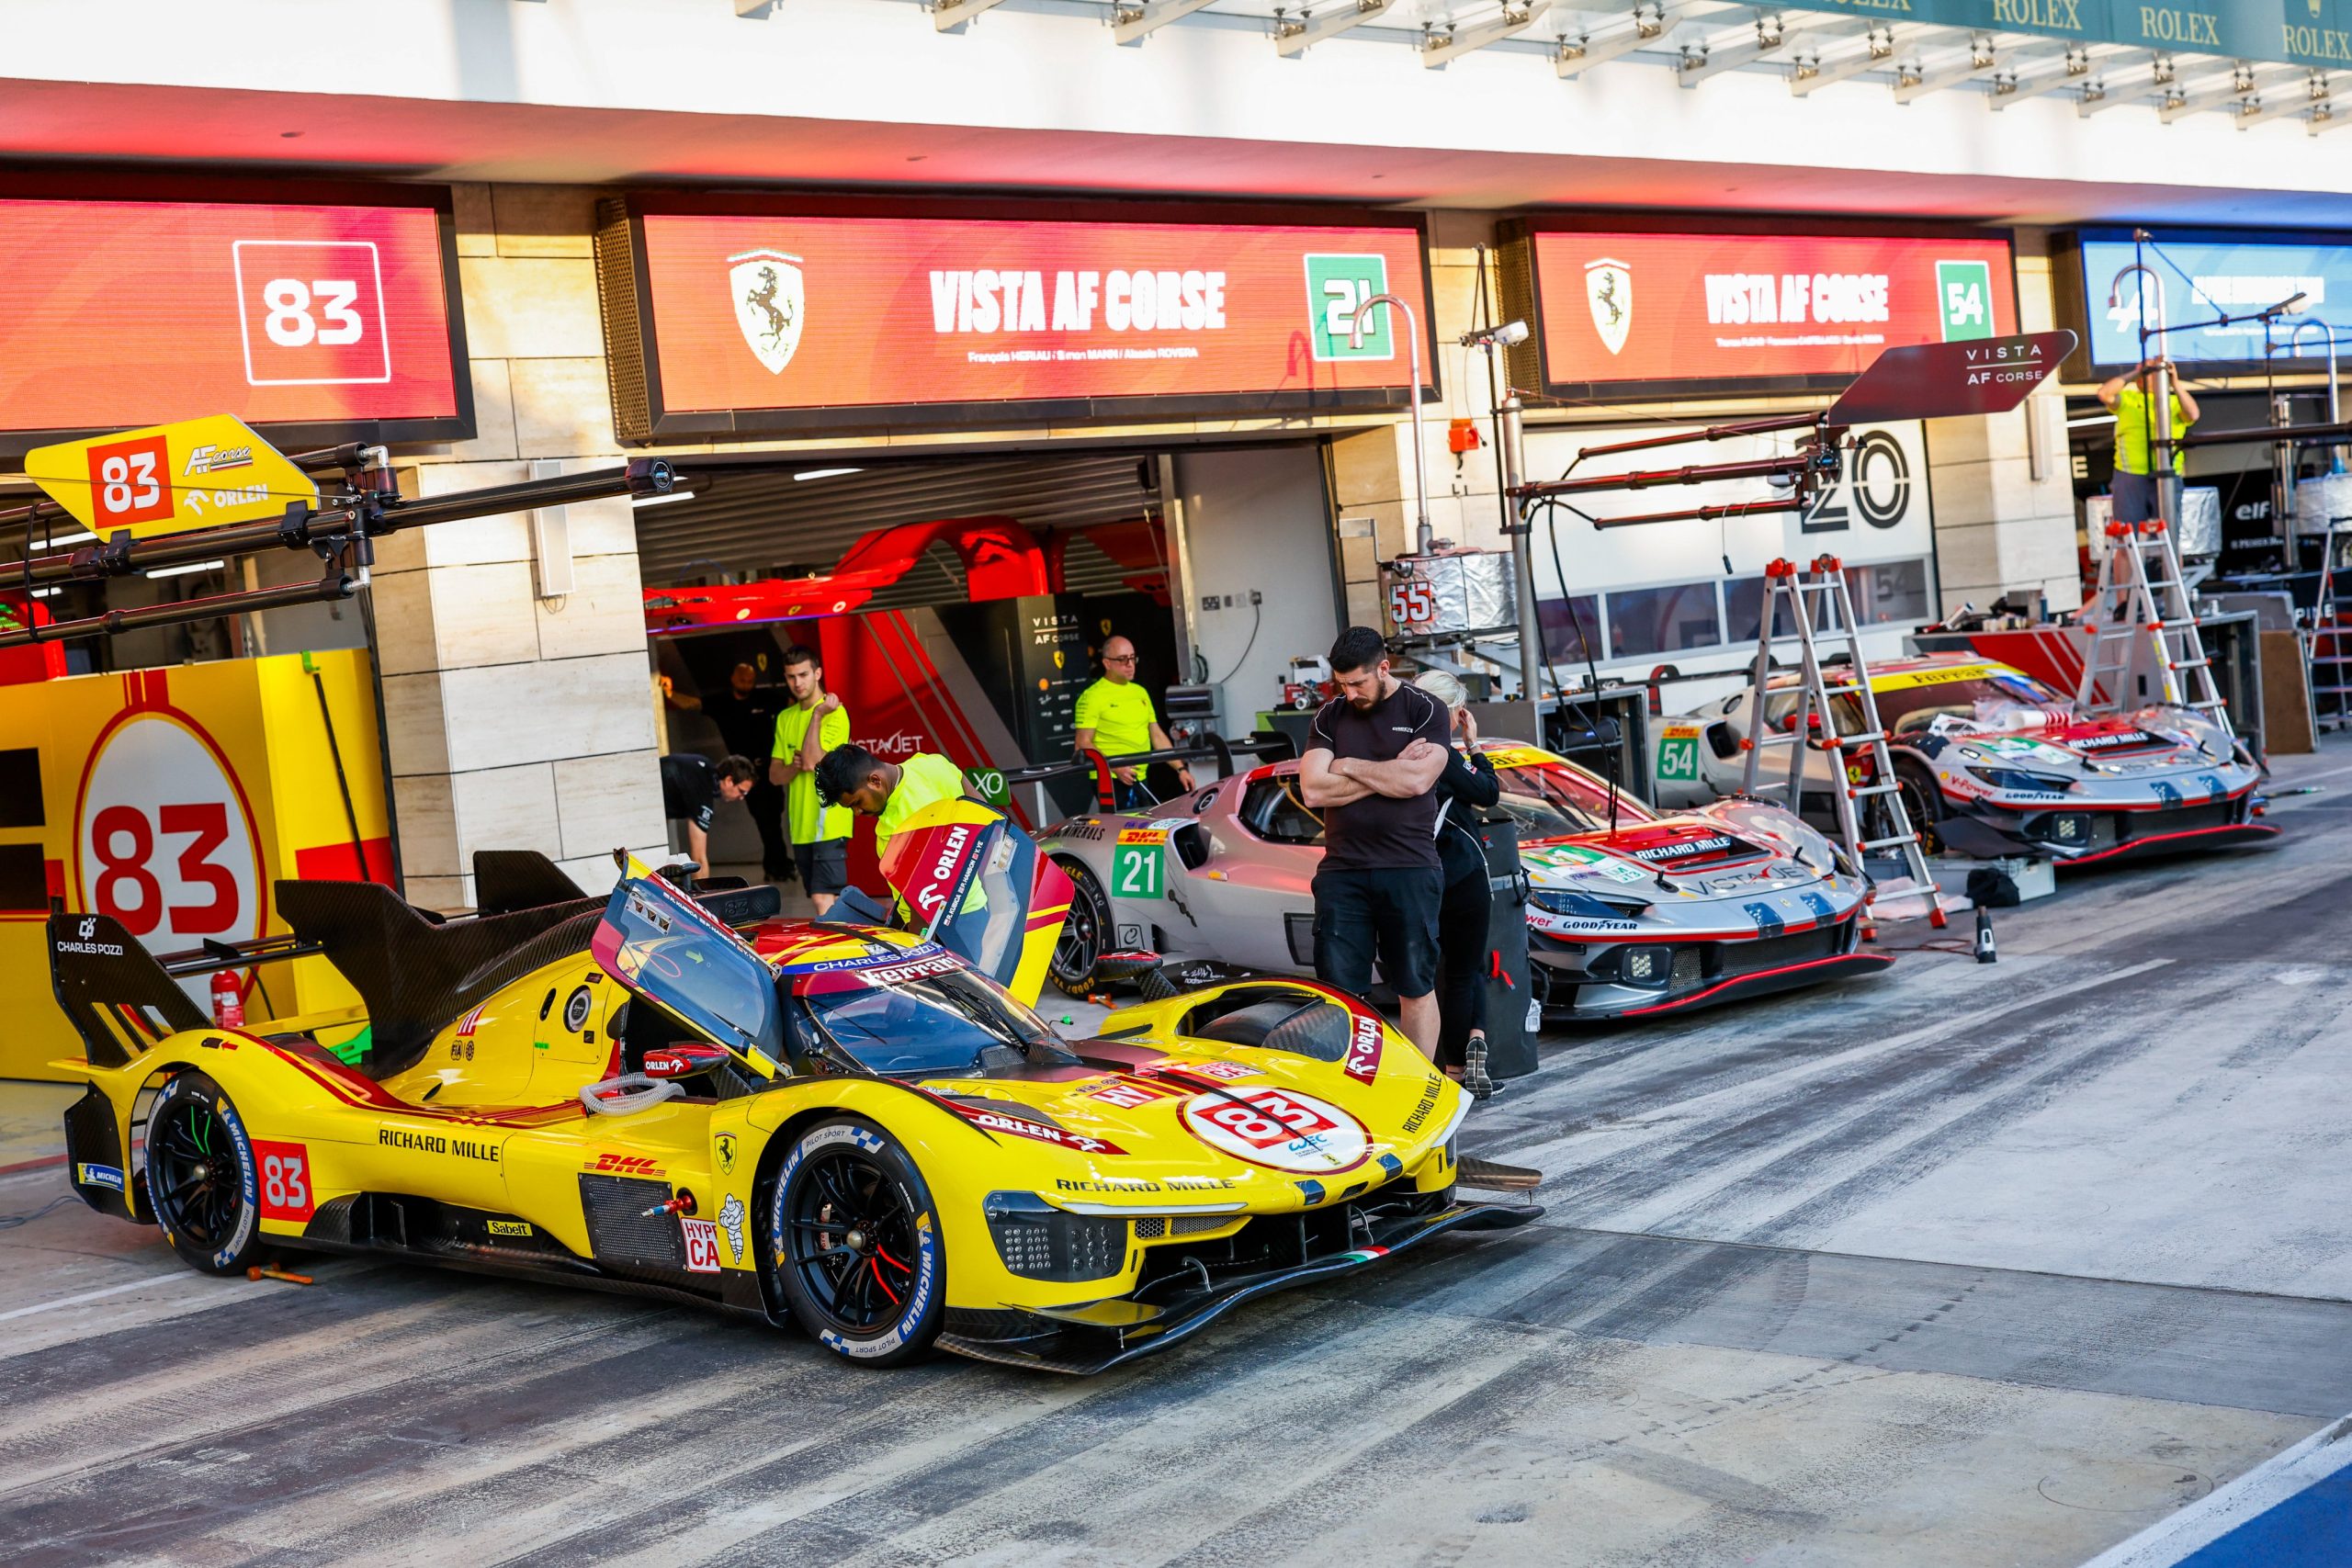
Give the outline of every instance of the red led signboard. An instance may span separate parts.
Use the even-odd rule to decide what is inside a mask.
[[[1698,233],[1536,229],[1530,236],[1544,380],[1553,389],[1683,390],[1839,388],[1891,346],[2007,336],[2018,331],[2013,265],[2007,239],[1975,233],[1945,237],[1737,232]]]
[[[315,432],[326,438],[440,439],[471,434],[470,389],[453,309],[453,267],[445,211],[428,204],[79,199],[0,195],[0,419],[16,451],[67,434],[225,413],[259,426]],[[431,203],[439,193],[418,192],[410,202]]]
[[[1385,308],[1371,313],[1362,345],[1351,344],[1346,319],[1362,301],[1382,292],[1406,299],[1429,331],[1421,231],[1415,221],[1306,226],[1261,222],[1145,221],[820,211],[673,210],[636,209],[627,232],[643,343],[614,343],[616,360],[635,356],[646,383],[642,408],[633,409],[625,380],[616,401],[624,434],[632,437],[1248,410],[1400,406],[1409,377],[1404,321]]]

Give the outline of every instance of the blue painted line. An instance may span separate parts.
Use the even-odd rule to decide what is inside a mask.
[[[2347,1416],[2093,1560],[2086,1568],[2342,1568],[2352,1563],[2352,1417]]]
[[[2352,1469],[2341,1470],[2284,1500],[2180,1561],[2182,1568],[2342,1568],[2352,1562]]]

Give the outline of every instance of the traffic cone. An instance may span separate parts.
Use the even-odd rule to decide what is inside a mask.
[[[1997,953],[1989,909],[1980,904],[1975,910],[1974,955],[1979,964],[1992,964],[1997,962]]]

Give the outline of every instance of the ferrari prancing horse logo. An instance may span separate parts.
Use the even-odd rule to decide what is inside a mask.
[[[1606,257],[1586,263],[1588,301],[1596,329],[1605,347],[1613,355],[1621,352],[1629,334],[1633,305],[1630,272],[1624,262]]]
[[[766,247],[729,257],[737,321],[752,352],[771,373],[781,373],[791,360],[801,339],[805,309],[805,285],[799,257]]]

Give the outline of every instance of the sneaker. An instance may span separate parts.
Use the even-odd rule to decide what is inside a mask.
[[[1492,1097],[1496,1088],[1487,1072],[1487,1045],[1483,1036],[1474,1036],[1465,1043],[1464,1063],[1461,1079],[1463,1086],[1475,1100],[1484,1100]]]

